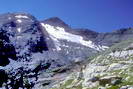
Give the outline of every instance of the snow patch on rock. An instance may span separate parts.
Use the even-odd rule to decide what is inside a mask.
[[[17,30],[20,34],[21,31],[21,28],[17,28]]]
[[[61,39],[61,40],[65,40],[80,44],[84,45],[84,46],[92,48],[98,50],[98,51],[103,50],[106,48],[109,48],[106,46],[95,45],[91,40],[87,41],[84,40],[82,36],[77,35],[66,32],[64,28],[60,27],[55,27],[48,24],[41,23],[41,24],[46,30],[50,35],[53,39],[54,37],[54,41],[56,38],[56,40]]]
[[[22,15],[17,15],[14,17],[18,18],[22,18],[20,19],[27,18],[28,18],[28,16]]]
[[[17,21],[18,23],[22,23],[22,20],[18,19]]]

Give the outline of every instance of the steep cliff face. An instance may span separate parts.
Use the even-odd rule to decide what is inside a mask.
[[[7,80],[6,80],[2,82],[8,83],[6,82],[10,81],[9,85],[13,88],[24,87],[22,77],[29,74],[29,72],[32,72],[36,66],[35,66],[34,62],[41,60],[44,60],[39,57],[37,57],[42,54],[43,54],[44,51],[48,51],[48,48],[45,41],[44,34],[42,34],[42,32],[39,26],[39,22],[32,16],[28,14],[22,13],[16,13],[12,14],[5,14],[0,16],[0,67],[1,71],[6,71],[9,76],[8,76]],[[0,72],[4,75],[2,76],[5,76],[4,73]],[[38,55],[38,56],[36,56],[34,55]],[[17,83],[21,82],[20,83],[20,84]],[[33,76],[32,78],[34,78]],[[6,87],[8,87],[7,85]]]
[[[33,17],[27,14],[24,14],[17,13],[13,14],[6,14],[1,16],[0,25],[1,25],[0,29],[1,35],[1,44],[3,44],[3,47],[6,47],[0,52],[5,52],[1,54],[10,55],[14,55],[14,58],[13,58],[9,56],[11,59],[22,61],[32,61],[27,57],[33,54],[38,52],[42,53],[43,51],[47,51],[48,49],[48,48],[45,41],[44,34],[42,34],[41,29],[39,27],[39,22]],[[13,53],[10,52],[12,51]]]

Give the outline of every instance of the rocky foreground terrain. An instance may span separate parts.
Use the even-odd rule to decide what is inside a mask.
[[[133,40],[130,39],[117,44],[111,47],[107,50],[88,59],[88,61],[85,61],[79,69],[75,72],[70,73],[65,80],[56,85],[51,89],[133,89]]]
[[[34,16],[26,13],[8,13],[0,15],[0,85],[1,89],[133,89],[133,65],[132,67],[133,59],[133,28],[128,28],[117,30],[113,32],[107,33],[100,33],[86,29],[73,29],[68,25],[64,23],[60,18],[55,17],[42,21],[37,20]]]

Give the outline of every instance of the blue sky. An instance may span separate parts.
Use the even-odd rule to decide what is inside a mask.
[[[87,28],[95,31],[102,32],[109,32],[116,29],[122,28],[133,27],[133,0],[0,0],[0,13],[15,12],[27,12],[34,15],[35,16],[40,20],[43,20],[52,17],[59,17],[72,27],[77,28]]]

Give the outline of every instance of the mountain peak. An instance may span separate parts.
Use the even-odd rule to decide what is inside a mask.
[[[9,13],[1,14],[0,13],[0,17],[16,17],[20,18],[21,15],[21,18],[28,18],[35,19],[35,17],[28,13],[23,12],[19,12],[13,13],[7,12]]]
[[[58,17],[53,17],[48,19],[44,20],[46,21],[50,21],[57,22],[64,22]]]
[[[55,26],[68,27],[69,27],[64,21],[57,17],[54,17],[47,19],[42,22],[45,23]]]
[[[37,22],[37,19],[33,16],[31,14],[20,12],[16,12],[18,13],[10,13],[0,14],[0,26],[1,26],[5,24],[10,23],[18,24],[21,25],[19,24],[23,25],[21,24],[27,24]]]

